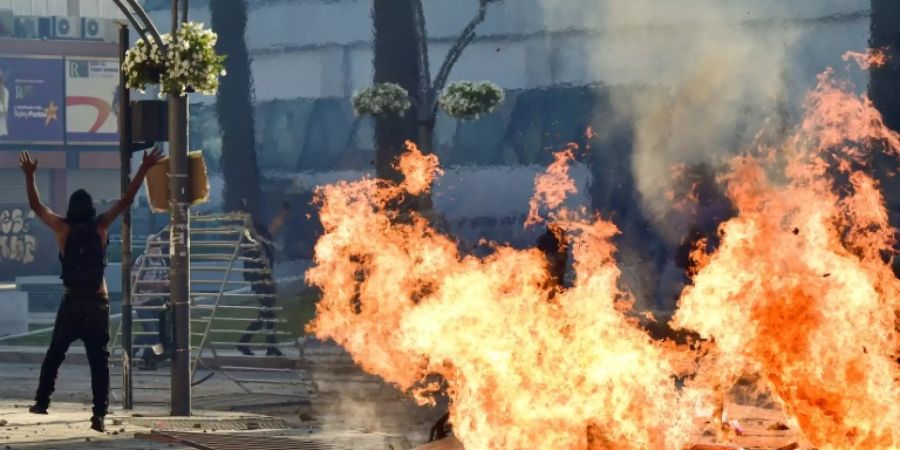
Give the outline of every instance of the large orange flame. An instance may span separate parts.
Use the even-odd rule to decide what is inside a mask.
[[[739,216],[721,225],[721,244],[682,295],[674,323],[715,339],[720,359],[715,365],[716,376],[727,377],[745,369],[761,373],[808,440],[820,449],[900,449],[900,369],[894,359],[899,345],[894,316],[900,309],[900,286],[883,256],[891,253],[893,234],[876,181],[864,172],[870,149],[881,145],[896,157],[900,136],[885,127],[878,113],[867,99],[851,94],[848,85],[834,81],[830,70],[820,77],[818,86],[808,97],[806,117],[794,136],[779,151],[768,149],[759,156],[736,157],[724,179]]]
[[[894,238],[877,181],[866,173],[873,147],[898,157],[900,136],[886,128],[868,99],[852,94],[851,86],[835,81],[829,70],[809,96],[804,120],[783,145],[734,158],[722,180],[738,214],[721,226],[718,249],[708,256],[697,246],[694,283],[684,291],[672,325],[694,330],[707,339],[699,368],[688,388],[677,389],[672,379],[690,365],[683,349],[653,341],[634,322],[630,296],[619,288],[612,238],[618,231],[610,221],[562,208],[566,195],[575,191],[567,172],[574,152],[560,152],[546,173],[537,178],[528,224],[547,221],[572,250],[575,282],[564,289],[553,281],[544,253],[494,244],[492,255],[482,258],[461,253],[453,239],[435,230],[420,214],[394,212],[400,198],[427,192],[440,171],[436,157],[422,155],[413,145],[397,164],[406,179],[398,184],[370,178],[318,188],[317,199],[325,232],[316,245],[315,267],[307,272],[307,281],[323,290],[317,317],[309,330],[342,344],[365,370],[380,376],[427,404],[435,392],[444,388],[451,398],[451,419],[456,434],[468,449],[679,449],[696,436],[696,416],[714,411],[713,424],[725,416],[714,402],[742,372],[760,375],[809,442],[823,450],[900,449],[900,369],[895,361],[900,343],[896,326],[900,310],[900,284],[888,267]],[[554,212],[541,218],[541,208]]]
[[[493,254],[485,258],[459,254],[453,240],[432,230],[422,218],[414,215],[411,223],[400,221],[385,206],[406,188],[369,179],[322,188],[318,193],[325,233],[316,246],[316,267],[307,272],[309,282],[323,289],[313,330],[319,337],[336,339],[364,369],[416,394],[424,402],[437,386],[425,381],[430,373],[442,375],[452,399],[451,418],[457,436],[470,449],[677,449],[689,439],[699,395],[677,391],[672,378],[675,373],[662,349],[627,319],[620,300],[628,296],[617,288],[619,273],[613,258],[615,250],[609,239],[618,231],[612,223],[601,219],[586,219],[562,209],[554,221],[563,230],[572,248],[577,279],[573,288],[551,296],[547,263],[541,252],[497,245]],[[436,169],[414,148],[400,162],[408,181],[428,179]],[[564,153],[551,171],[561,171],[570,157]],[[556,197],[547,197],[558,207]]]

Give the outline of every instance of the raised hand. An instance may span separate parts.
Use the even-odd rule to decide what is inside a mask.
[[[158,147],[149,153],[144,151],[142,160],[141,169],[147,170],[153,166],[160,161],[164,157],[162,152]]]
[[[130,206],[138,192],[150,168],[162,159],[162,150],[156,149],[150,153],[144,152],[142,162],[138,171],[132,179],[123,197],[114,203],[112,207],[107,211],[100,215],[100,226],[108,228],[118,216]]]
[[[32,158],[27,151],[22,151],[19,156],[19,165],[21,169],[26,175],[30,175],[34,174],[37,169],[38,165],[38,161],[36,158]]]

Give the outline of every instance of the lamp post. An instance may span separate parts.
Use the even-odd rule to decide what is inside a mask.
[[[188,134],[188,97],[177,94],[169,94],[168,103],[170,218],[170,300],[173,306],[175,331],[174,336],[175,350],[172,363],[171,380],[170,414],[174,416],[187,416],[191,415],[190,294],[190,236],[189,221],[190,189],[187,152]],[[113,0],[145,42],[164,48],[160,35],[147,14],[136,0]],[[126,104],[120,117],[122,148],[123,184],[129,175],[125,160],[125,153],[130,163],[130,155],[134,147],[130,134],[130,124],[127,120],[129,108]],[[123,303],[123,334],[124,348],[130,353],[131,329],[130,294],[124,294],[127,301]],[[186,22],[188,15],[188,0],[183,0],[181,17],[179,21],[179,0],[172,0],[172,28],[173,44],[180,23]],[[123,378],[126,408],[131,408],[133,402],[131,392],[130,354],[126,354],[124,360]],[[123,259],[123,289],[130,287],[130,273],[125,273],[126,266],[130,265],[130,248],[122,254],[128,256],[128,264]],[[120,34],[120,39],[127,45],[127,29]],[[126,91],[121,99],[124,103],[128,97]]]
[[[131,367],[132,349],[132,306],[131,287],[132,253],[131,207],[123,211],[121,228],[122,242],[122,321],[121,338],[123,350],[123,409],[130,410],[133,406],[133,396]],[[118,112],[120,140],[121,190],[123,196],[126,192],[130,183],[130,176],[132,149],[131,123],[130,112],[130,92],[126,85],[124,71],[120,70],[119,99]],[[129,44],[129,33],[127,25],[122,24],[119,30],[119,54],[120,62],[124,60]]]
[[[187,149],[188,137],[188,105],[187,96],[171,92],[168,97],[169,123],[170,255],[170,298],[174,314],[174,342],[175,350],[172,362],[170,412],[172,416],[187,416],[191,415],[190,322],[190,225],[189,220],[190,190]],[[177,45],[176,33],[179,25],[179,0],[172,0],[172,25],[171,29],[172,45]],[[187,22],[188,0],[183,0],[184,11],[180,22]]]

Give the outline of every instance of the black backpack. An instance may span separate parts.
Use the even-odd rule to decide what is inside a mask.
[[[97,227],[96,221],[88,222],[69,223],[70,230],[66,240],[64,253],[61,257],[62,265],[62,278],[65,288],[85,290],[93,292],[97,290],[102,286],[106,261],[106,256]]]

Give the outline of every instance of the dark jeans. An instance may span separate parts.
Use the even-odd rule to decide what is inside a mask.
[[[77,296],[65,294],[58,311],[50,344],[41,368],[39,383],[35,398],[36,404],[43,407],[49,406],[51,396],[55,389],[55,384],[59,368],[66,356],[69,347],[75,340],[82,339],[90,367],[93,398],[93,414],[97,416],[105,416],[107,412],[110,381],[109,372],[109,352],[107,346],[110,338],[109,329],[109,304],[107,298],[95,294],[84,296]]]
[[[137,317],[142,320],[150,319],[155,321],[141,322],[143,331],[146,332],[155,332],[155,335],[142,335],[135,337],[134,342],[136,351],[141,351],[143,360],[149,362],[153,361],[156,357],[151,347],[155,344],[159,343],[163,344],[164,350],[168,350],[169,346],[165,340],[161,338],[160,327],[161,315],[166,313],[166,310],[152,309],[153,310],[138,309],[136,312]],[[151,298],[141,305],[143,307],[162,307],[166,302],[166,297]]]
[[[240,343],[247,343],[255,336],[260,329],[265,328],[265,341],[270,344],[276,344],[276,339],[275,332],[277,316],[276,311],[272,309],[275,305],[275,298],[261,298],[259,301],[261,307],[256,320],[249,325],[246,330],[248,333],[244,334],[240,339]]]

